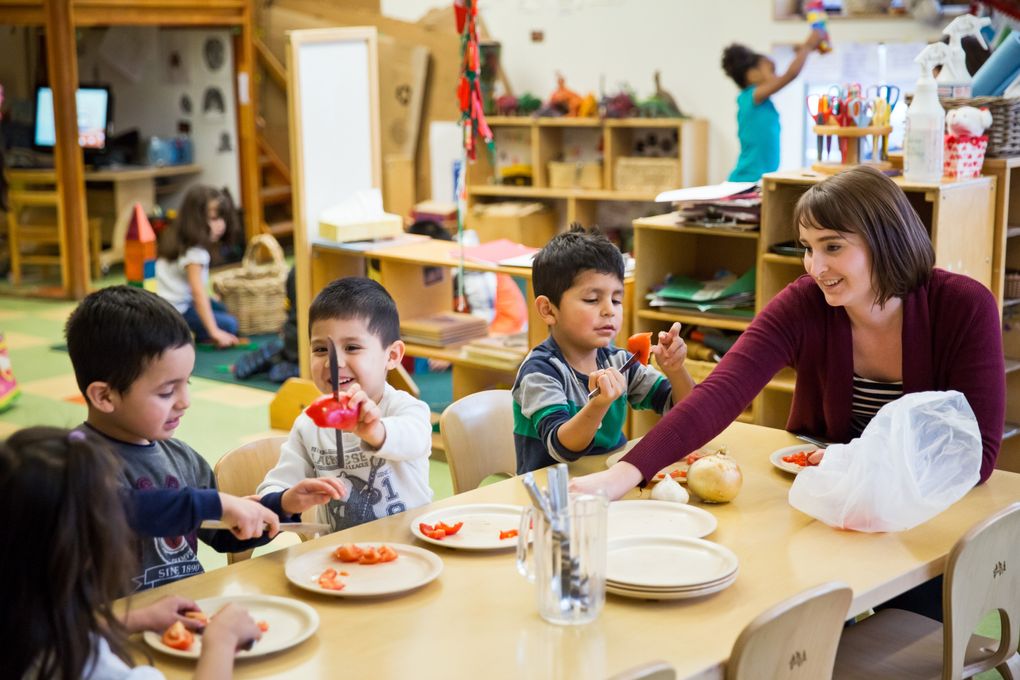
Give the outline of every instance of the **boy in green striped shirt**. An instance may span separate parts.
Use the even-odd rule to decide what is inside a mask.
[[[569,231],[555,236],[536,256],[533,263],[533,282],[537,311],[549,328],[550,337],[533,349],[521,365],[513,388],[514,408],[514,431],[518,474],[561,462],[575,461],[583,456],[605,453],[627,443],[622,431],[628,404],[635,409],[652,409],[661,414],[689,393],[695,384],[684,367],[687,346],[679,336],[680,324],[675,322],[668,332],[660,332],[652,353],[662,371],[637,363],[620,372],[630,355],[612,344],[621,326],[623,314],[624,261],[619,250],[600,233],[573,225]],[[601,393],[589,399],[588,394],[597,387]]]

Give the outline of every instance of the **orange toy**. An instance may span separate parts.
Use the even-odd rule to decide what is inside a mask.
[[[551,96],[548,105],[551,108],[555,107],[565,111],[567,116],[573,117],[577,117],[582,101],[582,97],[577,93],[565,87],[565,79],[561,74],[557,74],[557,88]]]

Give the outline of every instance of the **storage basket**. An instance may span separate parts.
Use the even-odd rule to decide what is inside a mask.
[[[680,161],[674,158],[632,157],[622,157],[617,160],[614,172],[614,189],[620,191],[634,191],[655,192],[680,187]]]
[[[978,108],[987,108],[992,115],[993,123],[984,133],[989,139],[986,156],[991,157],[1006,157],[1020,154],[1020,97],[1008,98],[987,96],[972,98],[948,98],[940,100],[946,112],[965,106],[972,106]]]
[[[553,161],[548,163],[549,183],[550,188],[558,188],[601,189],[603,185],[602,178],[602,165],[598,162],[567,162]]]
[[[1013,270],[1011,271],[1007,271],[1005,278],[1004,297],[1010,299],[1015,299],[1020,298],[1020,271]]]
[[[287,267],[281,247],[271,235],[265,234],[253,237],[247,247],[240,267],[217,273],[211,277],[212,289],[220,298],[231,314],[237,318],[240,333],[244,335],[278,332],[282,327],[286,316],[286,289]],[[271,261],[261,265],[255,258],[262,247],[271,255]]]

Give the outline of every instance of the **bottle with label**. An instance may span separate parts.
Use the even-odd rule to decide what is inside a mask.
[[[921,74],[916,86],[913,99],[907,111],[906,130],[904,141],[904,179],[909,182],[926,183],[937,183],[942,179],[943,171],[945,124],[945,112],[937,96],[936,83],[931,73],[934,67],[945,62],[948,57],[949,47],[942,43],[933,43],[924,48],[914,60],[920,66]]]
[[[962,37],[972,34],[987,51],[988,48],[981,33],[982,27],[990,25],[992,20],[987,17],[979,18],[969,14],[964,14],[953,20],[943,31],[949,38],[949,55],[936,79],[939,98],[968,98],[972,96],[972,77],[966,66],[966,55],[962,45]]]

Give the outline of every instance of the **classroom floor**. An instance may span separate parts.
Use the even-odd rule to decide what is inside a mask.
[[[75,305],[71,302],[0,297],[0,330],[6,339],[14,373],[22,393],[10,410],[0,414],[0,438],[4,438],[20,428],[32,425],[72,427],[81,423],[87,414],[84,402],[75,382],[67,351],[53,348],[64,343],[63,332],[65,321]],[[270,430],[267,411],[274,393],[239,385],[194,377],[191,381],[191,404],[175,436],[191,445],[213,465],[222,454],[248,441],[285,432]],[[452,484],[446,462],[431,461],[430,482],[437,499],[452,496]],[[200,544],[199,558],[206,570],[226,565],[225,557]],[[290,545],[294,535],[284,535],[255,554]],[[124,281],[111,278],[101,282],[106,285]]]

